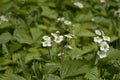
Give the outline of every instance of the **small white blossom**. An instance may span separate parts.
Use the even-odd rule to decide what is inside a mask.
[[[113,13],[120,18],[120,9],[118,9],[118,10]]]
[[[70,39],[72,39],[73,38],[71,34],[65,34],[64,36]]]
[[[100,43],[104,40],[102,39],[98,36],[96,37],[94,37],[94,42],[96,42]]]
[[[109,46],[107,42],[101,42],[100,45],[100,50],[104,52],[107,52],[109,50]]]
[[[100,30],[95,30],[95,32],[97,35],[101,35],[102,34]]]
[[[107,57],[106,53],[101,51],[98,51],[97,53],[101,59],[102,58],[103,58]]]
[[[47,41],[51,41],[51,38],[49,36],[45,35],[44,37],[43,35],[43,39]]]
[[[51,34],[54,38],[58,36],[56,33],[51,33]]]
[[[60,33],[60,31],[56,31],[55,33],[51,33],[51,35],[55,38],[56,36],[57,38]]]
[[[108,41],[110,41],[110,37],[108,36],[103,36],[103,40]]]
[[[63,22],[65,20],[64,17],[60,17],[62,18],[57,18],[57,22]]]
[[[56,37],[55,37],[54,41],[57,43],[61,43],[63,41],[64,37],[61,35]]]
[[[105,0],[100,0],[101,3],[105,3],[107,1]]]
[[[60,53],[59,52],[58,57],[62,57],[60,56],[64,55],[64,53]]]
[[[84,7],[82,3],[78,2],[74,2],[73,4],[78,7],[81,8],[83,8]]]
[[[96,20],[93,18],[90,20],[94,22]]]
[[[73,47],[69,45],[65,45],[65,47],[72,50],[73,48]]]
[[[72,25],[71,21],[66,20],[65,19],[64,24],[69,26]]]
[[[44,41],[43,43],[42,41],[43,47],[51,47],[51,41]]]
[[[5,18],[5,16],[0,16],[0,20],[3,21],[8,22],[8,20],[9,19]]]
[[[56,31],[56,34],[60,34],[60,31]]]

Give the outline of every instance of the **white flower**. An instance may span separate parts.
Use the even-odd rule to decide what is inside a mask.
[[[105,0],[100,0],[101,3],[105,3],[107,1]]]
[[[64,24],[69,26],[72,25],[71,21],[66,20],[65,19]]]
[[[94,22],[96,20],[93,18],[90,20]]]
[[[72,39],[73,38],[71,34],[65,34],[64,36],[70,39]]]
[[[100,43],[104,40],[102,39],[98,36],[96,37],[94,37],[94,42],[96,42]]]
[[[62,18],[57,18],[57,22],[63,22],[65,20],[64,17],[60,17]]]
[[[103,36],[103,40],[108,41],[110,41],[110,37],[108,36]]]
[[[101,34],[100,30],[95,30],[95,32],[97,35],[101,35],[102,33]]]
[[[0,16],[0,20],[3,21],[9,22],[8,21],[8,20],[9,19],[5,18],[5,16]]]
[[[43,39],[47,41],[51,41],[51,38],[49,36],[45,35],[44,37],[43,35]]]
[[[43,43],[42,41],[43,47],[51,47],[51,41],[44,41]]]
[[[65,47],[72,50],[73,48],[73,47],[69,45],[65,45]]]
[[[102,58],[103,58],[107,57],[106,53],[101,51],[98,51],[97,53],[101,59]]]
[[[109,50],[109,46],[107,42],[101,42],[100,45],[100,50],[104,52],[107,52]]]
[[[84,7],[82,3],[78,2],[74,2],[73,4],[78,7],[81,8],[83,8]]]
[[[56,37],[55,37],[54,41],[57,43],[61,43],[63,41],[64,37],[61,35]]]

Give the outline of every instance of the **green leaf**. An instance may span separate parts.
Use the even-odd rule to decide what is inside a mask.
[[[107,53],[108,57],[107,55],[108,59],[113,59],[111,60],[116,59],[120,59],[120,50],[112,48],[110,48],[110,49]]]
[[[22,47],[23,46],[19,43],[17,42],[12,42],[10,47],[9,52],[14,53],[12,52],[16,51]]]
[[[74,19],[76,20],[74,21],[80,22],[91,21],[92,17],[93,19],[93,14],[90,12],[86,13],[88,14],[82,14],[78,13]]]
[[[50,7],[42,6],[42,11],[43,9],[42,16],[43,16],[54,19],[56,19],[58,15],[56,11],[49,8]]]
[[[94,21],[99,24],[104,26],[108,26],[112,25],[110,19],[109,19],[102,17],[97,17],[93,18],[96,19]]]
[[[29,51],[31,53],[27,53],[27,55],[25,57],[25,63],[27,63],[33,60],[40,60],[40,56],[41,56],[39,52],[36,48],[30,48]]]
[[[66,80],[84,80],[86,79],[82,76],[76,76],[78,77],[73,76],[75,77],[71,77],[67,79],[63,79]]]
[[[78,33],[78,36],[83,37],[92,37],[96,35],[92,32],[86,29],[80,29]],[[76,34],[77,34],[77,33],[76,32]]]
[[[41,35],[41,32],[39,28],[31,28],[30,31],[32,35],[33,40],[34,40],[38,39]]]
[[[83,28],[83,26],[79,25],[73,25],[73,31],[76,36],[83,37],[92,37],[96,35],[92,32],[88,30]],[[88,25],[89,25],[89,24],[88,23]]]
[[[8,69],[8,66],[3,66],[5,67],[0,66],[0,71],[2,71]]]
[[[0,7],[0,12],[5,12],[11,8],[13,7],[14,3],[13,1],[10,2],[9,0],[9,2],[5,4]]]
[[[0,29],[6,28],[10,27],[11,24],[7,22],[2,22],[0,26]]]
[[[109,42],[111,42],[115,41],[119,39],[117,36],[113,35],[111,37],[110,35],[111,41]]]
[[[13,63],[17,63],[17,61],[21,58],[21,54],[17,53],[16,53],[12,55],[12,59]]]
[[[4,57],[0,57],[0,65],[6,65],[11,63],[12,61],[9,59]]]
[[[61,80],[60,77],[52,74],[49,74],[45,76],[45,80]]]
[[[55,72],[59,67],[57,63],[46,63],[44,67],[45,74],[46,73],[50,73],[48,74]]]
[[[2,51],[3,49],[2,53],[6,53],[9,54],[9,52],[7,46],[4,44],[2,44]]]
[[[87,74],[86,72],[85,78],[88,80],[98,80],[100,75],[100,74],[98,70],[96,66],[95,68],[91,69]]]
[[[21,76],[11,73],[6,73],[8,74],[0,75],[0,80],[27,80]]]
[[[15,36],[13,36],[15,40],[16,40],[21,43],[25,43],[30,44],[32,43],[32,39],[30,35],[28,30],[23,28],[17,28],[16,30],[15,28],[14,35]]]
[[[10,33],[9,32],[5,32],[1,34],[0,37],[0,44],[2,44],[6,43],[11,40],[12,37]]]
[[[87,63],[83,61],[83,62],[79,60],[71,60],[73,61],[67,60],[66,62],[65,60],[63,64],[62,62],[61,73],[62,78],[67,78],[75,76],[81,74],[87,73],[91,67],[90,66],[89,64],[85,64]]]
[[[88,46],[84,46],[83,49],[75,48],[71,51],[68,53],[71,57],[73,59],[75,59],[76,57],[76,59],[89,52],[93,51],[95,49],[95,45],[93,44],[89,44]]]

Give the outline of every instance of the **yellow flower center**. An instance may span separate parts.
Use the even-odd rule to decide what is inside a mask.
[[[107,44],[106,44],[102,47],[107,48]]]
[[[104,52],[100,51],[100,54],[104,54]]]
[[[95,39],[100,40],[100,38],[98,37]]]
[[[56,37],[58,38],[55,40],[59,41],[60,39],[60,37]]]
[[[106,36],[105,35],[105,39],[108,39],[110,37]]]
[[[48,45],[48,42],[46,40],[45,44]]]

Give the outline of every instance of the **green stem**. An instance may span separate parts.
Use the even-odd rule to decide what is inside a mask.
[[[48,56],[50,60],[52,59],[50,51],[50,48],[48,48]]]
[[[61,47],[61,52],[64,54],[61,54],[61,67],[60,71],[61,80],[62,80],[62,76],[61,75],[62,75],[62,71],[64,64],[63,66],[65,54],[65,49],[62,45]]]

